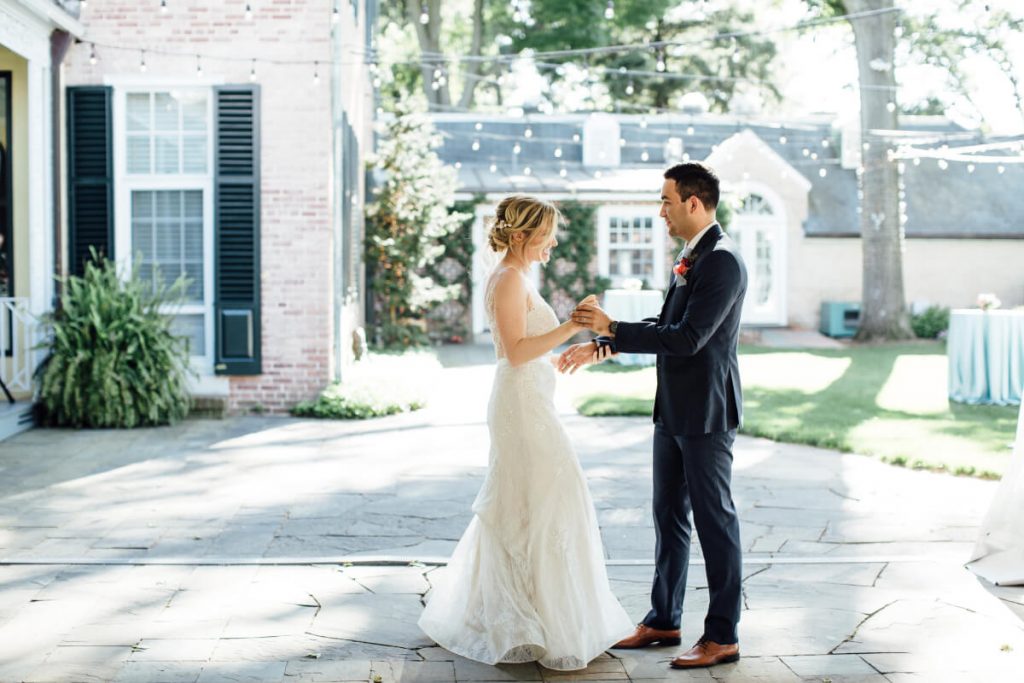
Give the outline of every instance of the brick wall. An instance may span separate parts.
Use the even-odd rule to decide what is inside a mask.
[[[253,19],[244,19],[245,0],[211,2],[169,0],[167,13],[161,13],[159,0],[92,0],[82,12],[86,41],[96,41],[97,64],[90,64],[88,42],[73,46],[65,60],[65,84],[74,85],[130,82],[134,84],[249,84],[253,63],[248,59],[232,61],[215,57],[257,57],[255,82],[261,87],[261,218],[262,376],[230,378],[229,411],[244,412],[255,408],[281,413],[298,401],[314,397],[333,377],[332,352],[335,325],[332,275],[334,247],[331,102],[332,3],[325,0],[252,0]],[[338,3],[341,19],[336,28],[357,41],[364,33],[347,1]],[[278,64],[272,61],[319,61],[319,85],[314,85],[314,67],[310,64]],[[211,56],[202,58],[203,78],[197,76],[195,52]],[[146,49],[146,73],[139,71],[141,49]],[[106,48],[103,43],[133,48],[129,50]],[[159,54],[160,49],[185,55]]]

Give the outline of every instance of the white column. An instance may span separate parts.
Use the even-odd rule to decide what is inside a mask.
[[[52,273],[53,240],[52,173],[52,143],[50,110],[47,105],[49,101],[49,68],[45,60],[37,58],[28,60],[27,70],[28,126],[28,223],[29,309],[33,315],[38,316],[49,310],[53,291]],[[45,350],[36,350],[33,356],[33,368],[42,358]]]

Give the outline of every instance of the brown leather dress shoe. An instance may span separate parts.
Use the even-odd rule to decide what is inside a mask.
[[[670,664],[671,668],[682,669],[708,667],[723,663],[729,663],[738,661],[740,657],[738,643],[723,645],[701,638],[692,648],[673,659]]]
[[[634,634],[616,643],[612,648],[619,649],[635,649],[647,647],[656,644],[666,646],[672,646],[677,645],[681,642],[679,630],[661,630],[652,628],[642,624],[638,624]]]

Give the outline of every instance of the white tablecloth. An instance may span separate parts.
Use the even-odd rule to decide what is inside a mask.
[[[635,290],[613,289],[605,291],[604,295],[603,308],[613,320],[629,322],[636,322],[648,317],[657,317],[661,309],[664,297],[663,292],[656,290]],[[652,354],[628,354],[624,353],[617,356],[616,361],[624,365],[653,365],[656,360],[656,356]]]

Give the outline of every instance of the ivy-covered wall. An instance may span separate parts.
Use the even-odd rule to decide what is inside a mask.
[[[565,320],[578,301],[590,294],[602,295],[611,284],[609,279],[595,274],[592,265],[597,256],[597,227],[596,223],[597,205],[585,204],[572,200],[558,203],[565,221],[558,235],[558,245],[554,251],[552,259],[543,272],[541,294],[553,307],[561,320]]]

